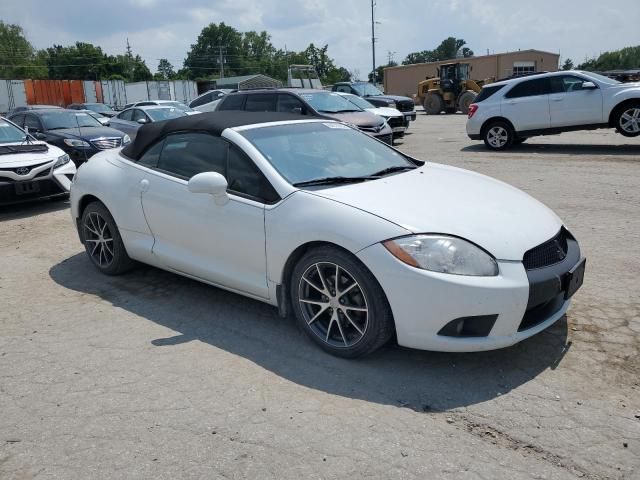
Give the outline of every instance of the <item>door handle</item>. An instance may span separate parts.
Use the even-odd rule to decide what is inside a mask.
[[[148,191],[149,185],[149,181],[146,179],[142,179],[140,182],[140,189],[141,193],[146,193],[144,192]]]

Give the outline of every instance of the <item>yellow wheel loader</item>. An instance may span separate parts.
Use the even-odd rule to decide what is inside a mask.
[[[460,112],[467,114],[470,106],[484,84],[491,83],[495,79],[475,80],[470,80],[471,66],[467,63],[450,63],[441,65],[438,69],[438,76],[421,81],[418,85],[417,98],[423,106],[426,114],[431,115],[436,115],[442,112],[451,113]]]

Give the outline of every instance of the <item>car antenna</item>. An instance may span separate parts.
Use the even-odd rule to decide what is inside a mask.
[[[78,128],[78,132],[80,139],[81,141],[82,139],[82,134],[78,118],[78,114],[74,113],[73,113],[76,120],[77,128]],[[88,162],[88,158],[87,155],[86,150],[83,146],[83,151],[85,163]]]

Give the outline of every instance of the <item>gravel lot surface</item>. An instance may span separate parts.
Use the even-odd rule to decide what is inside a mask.
[[[566,317],[550,329],[512,348],[487,353],[449,354],[407,350],[391,345],[360,361],[341,360],[324,354],[269,306],[145,266],[117,279],[102,276],[89,264],[72,225],[66,200],[0,209],[0,479],[250,478],[254,479],[401,478],[432,479],[603,478],[640,479],[640,139],[627,139],[610,131],[580,132],[530,140],[519,148],[503,153],[491,153],[465,136],[463,115],[427,117],[421,113],[399,148],[418,157],[474,170],[504,180],[535,196],[556,211],[579,240],[588,259],[586,280]]]

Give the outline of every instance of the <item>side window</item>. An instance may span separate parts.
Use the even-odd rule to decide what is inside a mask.
[[[186,180],[199,173],[211,171],[225,174],[225,164],[227,148],[227,143],[221,138],[202,133],[183,133],[170,135],[166,139],[159,158],[157,169]]]
[[[24,122],[24,126],[29,128],[29,131],[33,133],[33,132],[42,131],[41,123],[40,122],[38,118],[33,115],[26,115]]]
[[[587,80],[574,76],[568,75],[563,75],[561,76],[556,76],[550,77],[551,93],[565,93],[578,91],[582,90],[582,86]]]
[[[505,98],[517,98],[542,95],[549,93],[548,83],[548,79],[543,78],[541,79],[535,79],[521,82],[514,86],[510,91],[505,94]]]
[[[144,166],[151,168],[156,168],[158,165],[158,163],[164,142],[164,138],[149,148],[142,156],[137,163]]]
[[[131,121],[132,119],[133,110],[126,110],[117,115],[117,117],[118,119],[127,121]]]
[[[17,114],[19,115],[12,116],[10,119],[10,120],[21,128],[24,128],[24,121],[25,115],[23,114]]]
[[[132,117],[132,121],[136,122],[141,119],[143,119],[147,120],[147,116],[146,115],[142,110],[138,109],[133,109]]]
[[[277,96],[274,94],[254,94],[248,96],[246,102],[245,109],[246,111],[263,112],[271,112],[276,111],[276,100]]]
[[[212,101],[213,95],[211,92],[205,94],[191,102],[190,106],[191,108],[209,103]]]
[[[336,89],[337,92],[352,93],[351,91],[351,87],[347,85],[339,85]]]
[[[278,97],[277,112],[295,113],[306,114],[306,110],[303,104],[299,99],[292,95],[284,94],[280,94]]]
[[[217,109],[218,111],[231,110],[243,110],[243,106],[246,95],[239,95],[228,95],[222,98],[221,102]]]
[[[228,191],[251,199],[265,203],[274,203],[279,200],[279,196],[272,186],[250,158],[245,155],[239,148],[232,145],[229,150],[227,178],[228,186]]]

